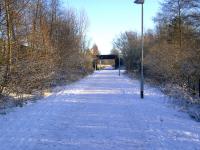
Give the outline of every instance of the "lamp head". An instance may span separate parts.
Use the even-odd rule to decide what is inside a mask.
[[[135,0],[134,3],[139,4],[144,4],[144,0]]]

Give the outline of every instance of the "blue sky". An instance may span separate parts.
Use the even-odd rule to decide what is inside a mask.
[[[141,30],[141,6],[139,5],[133,4],[134,0],[63,0],[64,4],[64,7],[71,7],[79,10],[83,10],[85,11],[87,15],[89,20],[88,37],[91,41],[90,41],[92,46],[95,42],[97,44],[102,54],[108,54],[112,48],[112,42],[114,38],[122,32],[131,30],[134,31],[140,32]],[[152,20],[152,19],[156,14],[159,10],[160,6],[158,2],[162,0],[146,0],[144,6],[144,29],[152,29],[154,28],[154,24]]]

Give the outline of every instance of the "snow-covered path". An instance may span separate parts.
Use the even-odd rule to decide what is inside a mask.
[[[130,79],[124,76],[119,77],[117,71],[113,70],[103,70],[95,73],[80,81],[68,86],[63,87],[52,95],[35,103],[31,103],[22,108],[15,108],[6,115],[0,117],[0,150],[123,150],[146,149],[162,149],[179,150],[192,149],[190,150],[200,149],[200,124],[190,119],[188,115],[173,108],[166,102],[168,98],[162,94],[159,90],[148,86],[145,87],[145,99],[141,101],[139,94],[139,81]]]

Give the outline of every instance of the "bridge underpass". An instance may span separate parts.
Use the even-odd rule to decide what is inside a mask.
[[[98,70],[98,64],[101,64],[101,61],[104,60],[114,60],[114,62],[115,62],[113,67],[116,69],[119,68],[119,64],[121,67],[123,64],[123,60],[121,57],[120,60],[118,55],[96,55],[96,57],[93,61],[93,67]]]

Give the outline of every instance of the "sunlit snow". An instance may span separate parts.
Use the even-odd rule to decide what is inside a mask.
[[[200,148],[200,124],[191,119],[186,113],[182,112],[177,108],[172,107],[168,102],[169,98],[160,92],[158,89],[145,85],[145,97],[142,101],[139,94],[140,86],[140,81],[130,79],[124,75],[118,77],[118,70],[104,70],[102,71],[97,71],[93,74],[80,81],[67,86],[57,87],[51,95],[34,103],[30,103],[21,108],[21,107],[14,108],[5,115],[0,116],[0,150],[113,150],[156,149],[183,150],[187,149],[192,150]]]

